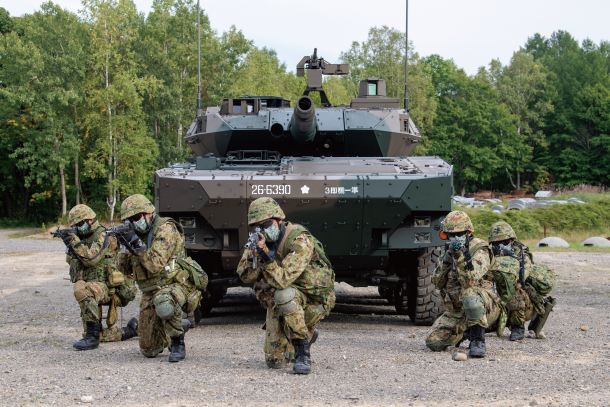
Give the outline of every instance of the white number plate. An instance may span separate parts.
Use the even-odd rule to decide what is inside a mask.
[[[251,195],[291,195],[291,185],[260,185],[253,184],[251,187]]]

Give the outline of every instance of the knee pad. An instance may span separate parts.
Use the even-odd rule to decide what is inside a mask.
[[[92,296],[91,292],[88,289],[85,281],[81,280],[79,280],[74,284],[73,291],[74,296],[77,301],[77,302],[81,302],[87,298]]]
[[[172,317],[181,311],[179,306],[174,300],[171,294],[167,293],[163,293],[156,295],[153,299],[153,307],[157,315],[163,320],[168,319]]]
[[[479,319],[484,316],[486,312],[485,309],[484,304],[481,298],[477,296],[466,296],[462,301],[462,305],[465,312],[465,315],[468,320],[475,321]]]
[[[452,344],[448,341],[436,340],[438,341],[426,342],[426,346],[431,350],[437,352],[443,351],[449,347]]]
[[[274,294],[274,300],[279,309],[280,313],[287,313],[295,309],[296,309],[296,303],[293,301],[296,296],[296,292],[294,288],[290,287],[280,290],[276,290]]]

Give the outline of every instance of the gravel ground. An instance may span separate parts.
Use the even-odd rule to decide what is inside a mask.
[[[167,405],[171,406],[220,405],[260,406],[265,405],[376,405],[450,406],[610,405],[609,363],[610,353],[610,292],[609,253],[536,253],[536,260],[545,264],[554,263],[559,278],[555,293],[559,302],[545,329],[547,341],[527,338],[522,342],[508,342],[508,329],[502,338],[487,334],[488,357],[482,360],[452,361],[452,352],[432,353],[424,346],[424,339],[428,328],[413,326],[407,317],[400,316],[378,296],[376,288],[352,288],[342,283],[337,286],[338,304],[331,316],[319,324],[320,338],[312,347],[313,373],[308,376],[294,376],[287,370],[271,370],[266,367],[262,352],[264,315],[248,288],[233,288],[208,320],[187,333],[187,361],[175,364],[167,363],[167,351],[155,359],[147,359],[139,354],[137,340],[103,344],[95,351],[75,352],[71,344],[80,337],[81,326],[70,282],[63,279],[67,274],[62,245],[35,239],[7,239],[7,230],[0,233],[0,324],[0,405],[75,405],[91,396],[93,405]],[[123,310],[123,322],[137,315],[137,299]],[[463,343],[460,352],[467,352],[467,345]]]

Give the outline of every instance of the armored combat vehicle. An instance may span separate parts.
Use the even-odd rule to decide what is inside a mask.
[[[452,166],[438,157],[409,157],[422,138],[408,111],[400,108],[399,99],[387,98],[384,79],[372,77],[360,81],[359,94],[349,105],[332,106],[322,87],[324,75],[345,75],[350,67],[344,64],[329,64],[315,52],[297,64],[297,76],[304,76],[307,70],[307,89],[291,108],[289,101],[277,96],[248,96],[223,100],[221,106],[207,108],[204,114],[197,115],[184,138],[197,157],[157,171],[154,177],[156,211],[162,216],[169,216],[180,222],[184,228],[188,254],[200,263],[209,276],[209,285],[195,319],[206,316],[230,287],[243,285],[235,271],[248,239],[247,211],[251,201],[264,196],[274,197],[290,221],[304,225],[322,242],[335,270],[337,282],[345,282],[353,286],[379,286],[379,293],[416,324],[431,324],[443,310],[439,292],[431,281],[443,242],[439,236],[444,218],[451,210],[453,190]],[[311,91],[320,92],[322,107],[315,107],[312,98],[308,96]]]

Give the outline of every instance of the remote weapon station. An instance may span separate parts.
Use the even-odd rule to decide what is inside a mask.
[[[184,229],[188,254],[202,265],[211,278],[196,320],[208,314],[230,287],[243,285],[235,271],[248,239],[247,211],[251,201],[264,196],[273,197],[281,206],[289,221],[304,225],[322,242],[335,270],[337,281],[356,286],[378,286],[380,294],[416,324],[431,324],[443,310],[440,295],[431,280],[443,243],[438,234],[445,216],[452,208],[453,181],[452,166],[438,157],[409,157],[422,138],[410,116],[405,81],[405,108],[401,110],[399,99],[386,97],[386,86],[383,78],[371,77],[360,80],[359,94],[349,105],[333,106],[323,89],[323,75],[347,75],[349,68],[347,64],[331,64],[318,56],[315,49],[313,55],[304,57],[297,66],[297,76],[307,76],[307,89],[293,104],[279,96],[247,96],[223,100],[221,106],[207,108],[203,114],[199,92],[196,118],[184,138],[197,157],[157,171],[154,177],[156,211],[162,216],[169,216],[180,222]],[[309,92],[319,92],[323,107],[315,107]]]

